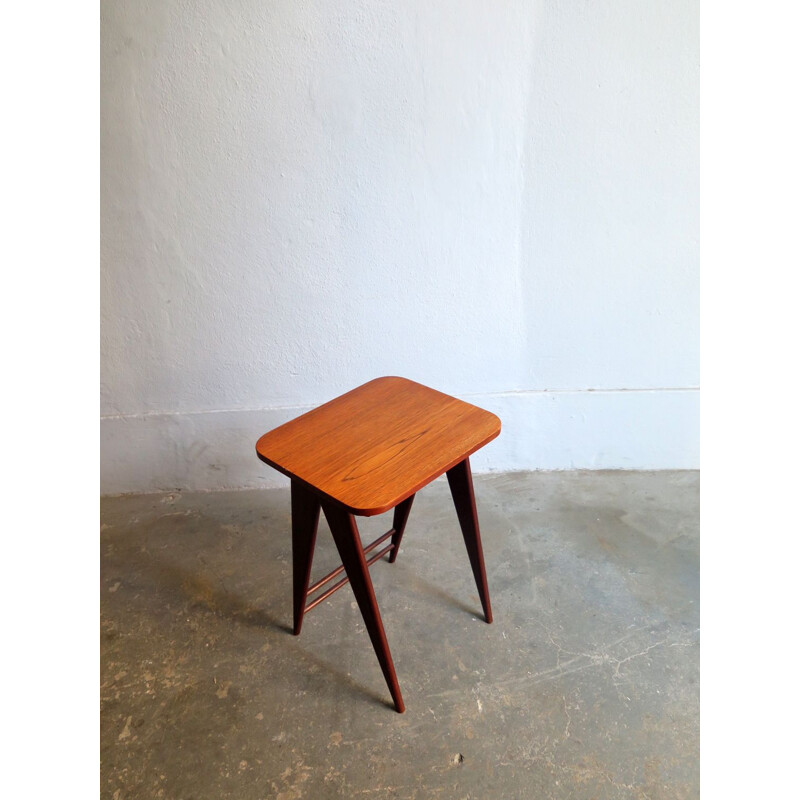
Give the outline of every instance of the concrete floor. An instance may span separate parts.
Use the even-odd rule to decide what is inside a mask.
[[[301,637],[291,636],[291,552],[288,490],[109,497],[102,502],[101,786],[103,798],[258,799],[383,798],[572,798],[694,798],[699,796],[699,665],[698,474],[693,472],[564,472],[476,475],[475,487],[495,622],[486,626],[446,483],[438,480],[417,495],[397,564],[376,563],[371,571],[407,710],[396,714],[349,586],[307,615]],[[326,524],[321,522],[314,577],[339,564]],[[365,542],[391,527],[390,514],[362,521]]]

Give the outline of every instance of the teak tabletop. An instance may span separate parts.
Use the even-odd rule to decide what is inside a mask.
[[[492,413],[402,377],[383,377],[371,381],[267,433],[258,440],[256,450],[260,459],[286,475],[327,496],[355,515],[370,516],[382,513],[394,507],[498,436],[501,428],[500,420]]]

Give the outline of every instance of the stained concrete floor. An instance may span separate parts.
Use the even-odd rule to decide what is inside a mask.
[[[446,482],[438,480],[417,495],[397,564],[375,563],[371,572],[407,709],[396,714],[349,586],[308,614],[300,637],[291,636],[291,552],[288,490],[129,496],[102,501],[101,566],[101,778],[102,798],[249,799],[394,798],[587,798],[693,798],[699,795],[699,665],[698,474],[691,472],[564,472],[481,475],[474,479],[495,623],[485,624]],[[339,564],[326,524],[321,522],[314,577]],[[391,526],[389,515],[362,521],[365,543]]]

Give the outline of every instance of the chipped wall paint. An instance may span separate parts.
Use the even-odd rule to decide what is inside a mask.
[[[500,412],[505,432],[475,458],[475,469],[568,468],[692,468],[697,466],[698,74],[696,2],[539,2],[351,3],[158,0],[102,3],[102,490],[108,492],[277,485],[285,480],[256,460],[252,445],[261,431],[372,377],[398,373]]]

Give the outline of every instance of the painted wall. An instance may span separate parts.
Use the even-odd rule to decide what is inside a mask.
[[[366,380],[385,374],[403,375],[488,408],[503,419],[504,433],[473,458],[474,469],[573,468],[693,468],[698,466],[698,13],[696,0],[595,0],[588,2],[318,2],[294,0],[105,0],[102,4],[102,491],[110,492],[280,485],[286,480],[256,460],[253,443],[266,430]]]

